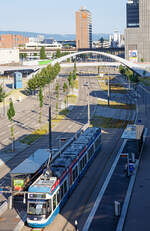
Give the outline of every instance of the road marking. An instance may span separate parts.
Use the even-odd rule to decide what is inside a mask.
[[[109,182],[111,178],[117,164],[120,157],[120,153],[122,153],[124,147],[127,141],[125,140],[124,140],[119,151],[111,168],[103,185],[99,193],[97,198],[91,211],[86,221],[82,230],[83,231],[88,231],[91,224],[94,216],[99,205],[102,199]]]

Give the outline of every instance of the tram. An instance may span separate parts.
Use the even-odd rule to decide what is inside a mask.
[[[59,212],[62,207],[66,202],[69,196],[71,196],[72,192],[79,182],[80,178],[82,177],[94,158],[101,147],[101,128],[89,127],[66,149],[51,163],[49,171],[45,171],[28,189],[27,212],[27,224],[31,227],[39,228],[44,227],[51,223]]]

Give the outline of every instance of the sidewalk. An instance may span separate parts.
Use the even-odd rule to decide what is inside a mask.
[[[149,130],[147,136],[142,155],[141,160],[137,174],[137,175],[132,195],[131,197],[127,215],[124,226],[123,231],[149,231],[150,229],[150,220],[149,216],[150,212],[150,154],[149,150],[150,138],[150,132]]]

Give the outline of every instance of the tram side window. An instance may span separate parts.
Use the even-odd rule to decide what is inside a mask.
[[[84,159],[84,163],[86,166],[87,160],[87,156],[85,154]]]
[[[61,198],[63,198],[64,194],[64,189],[62,184],[61,189]]]
[[[55,210],[56,206],[56,193],[53,197],[53,212]]]
[[[80,162],[80,167],[79,165],[80,168],[80,170],[81,172],[84,167],[84,160],[85,162],[84,158],[84,156]]]
[[[73,182],[74,182],[78,175],[78,172],[77,165],[73,171]]]
[[[61,198],[61,192],[60,188],[57,192],[57,204],[60,202]]]
[[[64,195],[67,191],[67,180],[65,180],[64,185]]]
[[[93,144],[92,147],[89,149],[88,154],[88,158],[89,160],[92,156],[94,152],[93,148]]]
[[[48,211],[50,215],[52,211],[52,206],[51,199],[49,199],[48,204]]]
[[[80,160],[79,167],[80,173],[82,170],[82,160]]]

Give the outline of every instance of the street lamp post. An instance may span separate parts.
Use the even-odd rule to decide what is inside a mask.
[[[3,99],[3,115],[4,117],[6,113],[5,110],[5,96]],[[4,76],[3,77],[3,91],[5,89]]]
[[[88,91],[88,126],[90,126],[90,109],[89,96],[89,83],[87,87]]]
[[[83,85],[87,87],[87,92],[88,106],[88,126],[90,126],[90,109],[89,96],[89,83],[87,82]]]
[[[110,104],[110,77],[108,75],[108,107]]]
[[[48,118],[49,124],[49,151],[50,153],[47,165],[47,170],[49,170],[49,165],[51,161],[52,157],[52,136],[51,121],[51,86],[49,82],[49,120]]]

